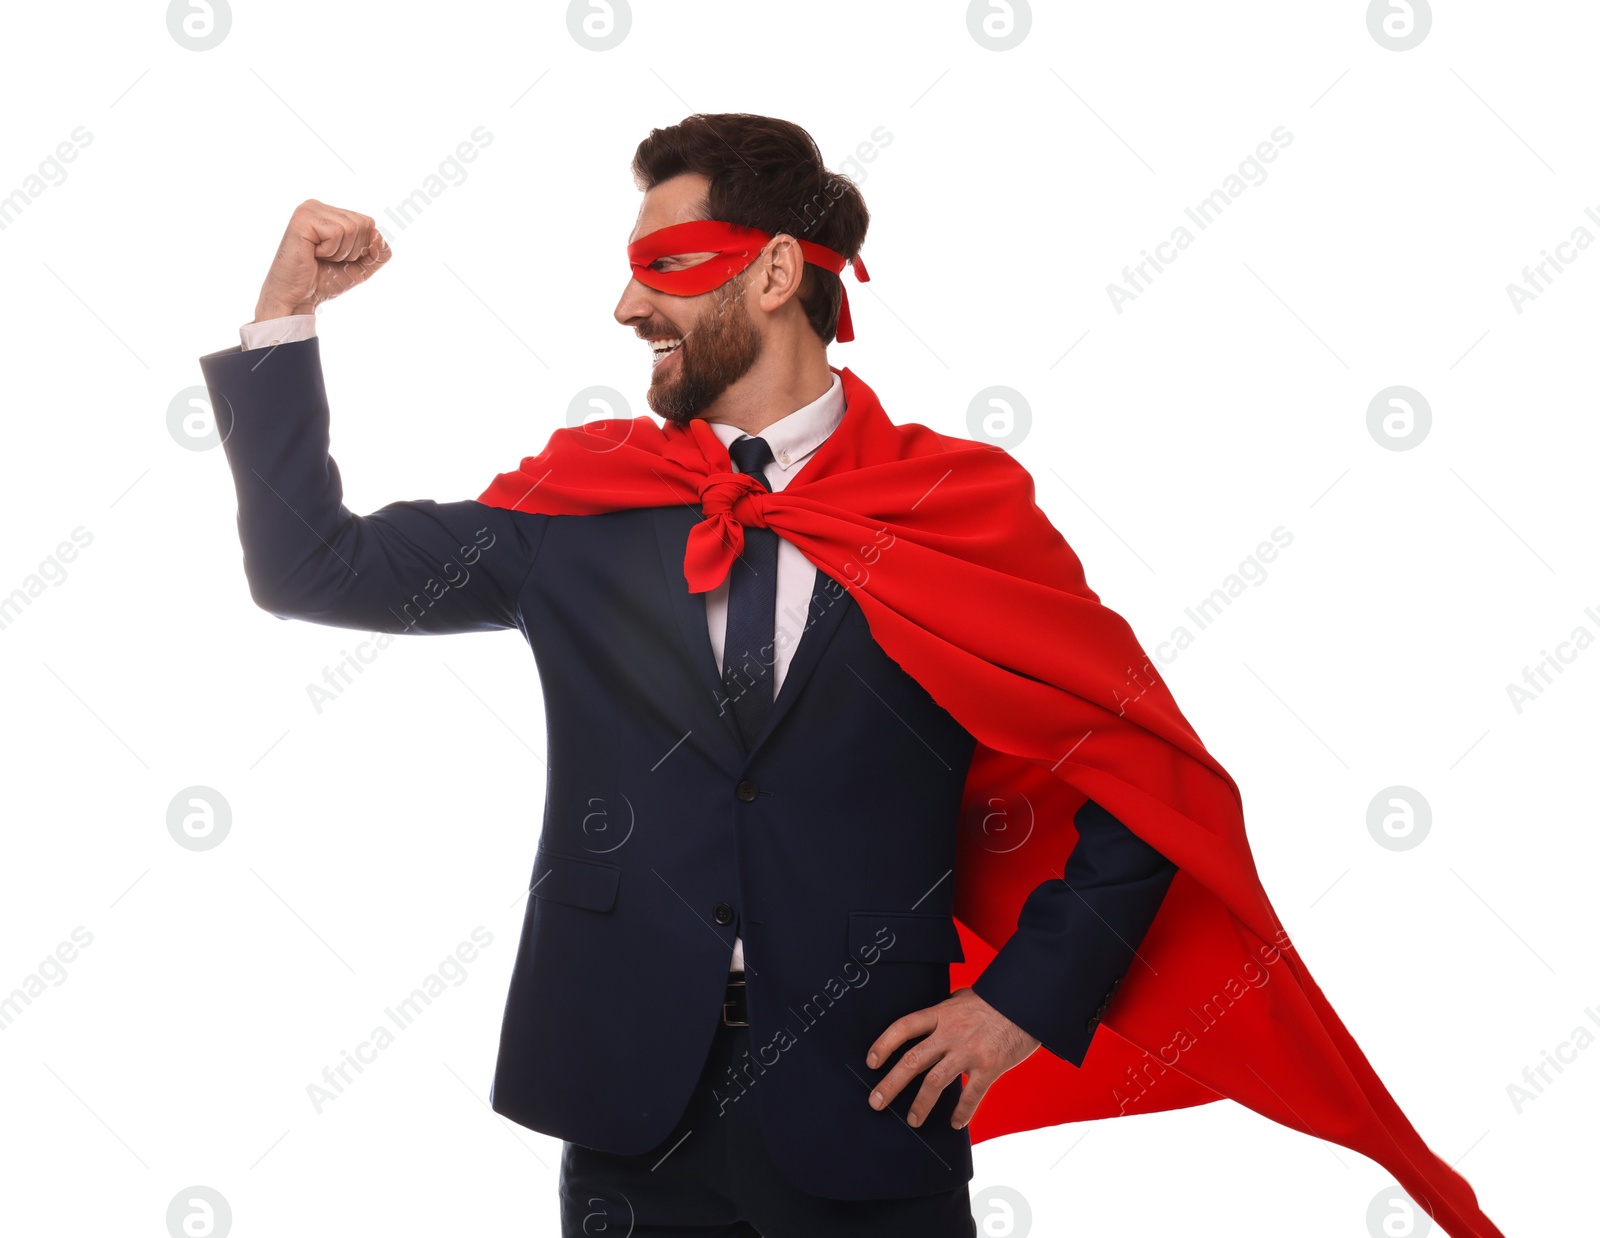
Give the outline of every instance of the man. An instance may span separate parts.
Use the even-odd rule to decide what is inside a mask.
[[[314,330],[315,306],[370,278],[391,256],[371,217],[309,200],[294,211],[238,348],[200,359],[237,489],[246,575],[255,603],[281,617],[389,633],[522,629],[537,660],[549,724],[549,784],[492,1094],[496,1111],[562,1140],[562,1231],[750,1235],[971,1235],[969,1123],[992,1083],[1040,1048],[1076,1066],[1159,908],[1177,867],[1091,799],[1072,816],[1079,840],[1059,873],[1039,882],[1007,942],[972,984],[950,993],[950,965],[966,959],[952,914],[962,800],[977,741],[884,650],[851,590],[771,529],[749,525],[722,582],[692,593],[684,569],[703,512],[681,501],[565,515],[519,509],[515,500],[393,503],[363,518],[343,507]],[[809,135],[786,121],[735,115],[691,118],[647,137],[633,159],[643,201],[629,242],[636,262],[614,312],[654,353],[647,403],[669,428],[705,423],[751,489],[778,496],[838,431],[860,380],[828,366],[826,347],[848,323],[840,260],[857,260],[869,217],[856,186],[829,173]],[[765,237],[730,260],[709,248],[649,256],[648,240],[702,220]]]
[[[312,324],[315,305],[373,273],[389,255],[370,218],[309,201],[294,213],[241,348],[201,359],[238,494],[246,573],[255,602],[281,617],[405,633],[519,628],[537,659],[549,727],[549,787],[491,1094],[495,1111],[564,1140],[559,1197],[566,1234],[970,1235],[971,1141],[1047,1125],[1233,1099],[1278,1122],[1371,1156],[1451,1238],[1502,1238],[1463,1177],[1422,1141],[1300,959],[1256,874],[1238,787],[1188,723],[1125,620],[1098,600],[1071,549],[1032,500],[1032,479],[1006,451],[889,418],[869,385],[826,362],[826,344],[854,336],[840,272],[864,278],[865,204],[796,125],[742,114],[692,117],[641,142],[633,168],[644,199],[627,251],[632,274],[614,314],[653,350],[649,416],[563,429],[469,502],[398,502],[362,518],[343,508]]]

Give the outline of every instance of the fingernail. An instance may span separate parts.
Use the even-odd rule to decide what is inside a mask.
[[[881,1092],[874,1091],[871,1095],[870,1100],[871,1105],[875,1108],[881,1107],[883,1100]]]
[[[910,1125],[914,1127],[920,1124],[920,1118],[914,1113],[909,1116],[908,1121]]]
[[[868,1066],[875,1068],[878,1063],[878,1058],[876,1052],[872,1052],[868,1054],[866,1061]]]

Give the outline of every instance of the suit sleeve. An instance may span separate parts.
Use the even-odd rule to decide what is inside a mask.
[[[199,359],[220,437],[234,481],[245,575],[254,603],[277,617],[377,632],[435,634],[522,627],[519,590],[531,571],[548,518],[476,502],[400,501],[363,516],[345,508],[339,469],[329,453],[329,412],[320,364],[319,341],[314,337],[269,348],[224,350]]]
[[[1047,880],[1031,892],[1023,905],[1016,930],[970,987],[1059,1058],[1080,1066],[1113,993],[1135,960],[1136,950],[1159,909],[1177,867],[1091,799],[1073,817],[1080,836],[1064,867],[1063,879]]]

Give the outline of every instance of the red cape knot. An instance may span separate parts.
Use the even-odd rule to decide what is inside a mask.
[[[698,493],[705,518],[690,530],[685,566],[690,592],[706,592],[721,583],[735,558],[744,551],[744,525],[767,527],[764,510],[767,492],[758,480],[746,474],[726,471],[710,473],[701,480]]]

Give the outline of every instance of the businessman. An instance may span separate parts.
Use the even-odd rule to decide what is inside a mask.
[[[963,796],[978,741],[880,642],[858,592],[878,548],[863,548],[861,569],[827,574],[788,537],[751,520],[720,536],[725,573],[715,585],[686,576],[711,512],[669,496],[610,509],[602,495],[553,515],[517,506],[520,496],[395,502],[362,517],[343,506],[315,329],[315,307],[372,277],[391,257],[370,216],[309,200],[294,210],[240,344],[200,358],[236,490],[245,572],[253,602],[278,617],[393,634],[520,629],[536,659],[549,727],[549,780],[491,1093],[496,1112],[563,1141],[559,1194],[563,1232],[650,1235],[972,1235],[970,1122],[992,1083],[1039,1049],[1078,1065],[1178,868],[1091,798],[1071,818],[1078,838],[1064,866],[1030,893],[1010,936],[974,983],[950,992],[950,966],[965,959],[953,914]],[[615,319],[651,351],[648,403],[665,430],[694,429],[746,491],[775,502],[822,450],[848,460],[852,428],[876,397],[850,372],[829,366],[827,345],[851,334],[841,268],[859,257],[869,217],[858,188],[828,171],[806,131],[782,120],[740,114],[689,118],[642,141],[632,163],[642,197]],[[591,265],[602,280],[620,265],[603,253]]]

